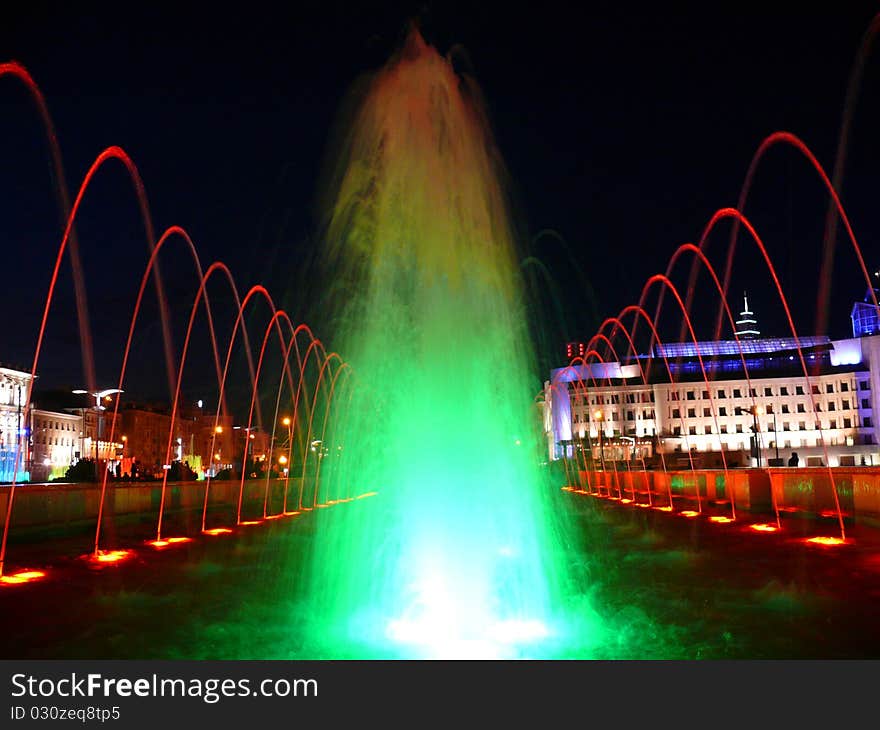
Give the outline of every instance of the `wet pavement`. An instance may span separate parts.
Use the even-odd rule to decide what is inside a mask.
[[[734,523],[713,523],[709,517],[729,514],[721,504],[693,518],[575,493],[560,492],[555,507],[569,511],[577,527],[578,546],[554,558],[570,561],[579,582],[572,610],[581,611],[589,640],[582,636],[556,654],[568,658],[635,659],[874,658],[880,657],[880,630],[875,606],[880,594],[880,529],[848,523],[846,544],[833,546],[805,543],[806,537],[837,534],[837,521],[783,513],[781,532],[756,532],[749,525],[774,522],[773,516],[740,514]],[[370,508],[363,503],[354,502],[263,523],[156,549],[137,541],[134,556],[117,564],[97,565],[82,558],[54,556],[88,551],[85,535],[56,540],[50,549],[36,541],[10,545],[9,572],[26,567],[46,570],[48,577],[32,584],[0,587],[0,621],[3,625],[2,658],[304,658],[326,658],[308,640],[309,626],[299,576],[319,519],[331,527],[335,510]]]

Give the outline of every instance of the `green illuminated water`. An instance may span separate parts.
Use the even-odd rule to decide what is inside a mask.
[[[575,592],[566,557],[567,528],[562,513],[547,506],[551,491],[559,488],[540,465],[539,418],[533,398],[541,383],[527,335],[514,239],[500,161],[476,88],[412,30],[404,48],[368,84],[341,151],[331,189],[325,252],[325,281],[339,306],[333,344],[356,372],[339,393],[321,474],[321,500],[350,493],[379,492],[375,497],[320,512],[310,571],[311,619],[317,622],[326,655],[489,657],[545,656],[571,640],[565,600]]]

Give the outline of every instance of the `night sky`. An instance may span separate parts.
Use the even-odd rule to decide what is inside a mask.
[[[509,175],[521,245],[547,265],[561,298],[562,320],[550,310],[543,318],[543,364],[561,365],[565,339],[590,337],[599,321],[637,300],[646,277],[662,271],[677,245],[696,240],[715,209],[735,204],[750,158],[764,137],[781,128],[801,136],[831,174],[849,73],[877,4],[851,2],[818,12],[803,5],[796,12],[723,3],[667,4],[541,4],[385,3],[380,10],[329,2],[267,5],[248,3],[225,15],[218,4],[172,9],[157,5],[21,3],[5,9],[0,35],[0,58],[24,63],[41,86],[55,122],[72,194],[102,148],[119,144],[133,157],[144,179],[157,232],[175,223],[190,231],[206,265],[217,258],[231,266],[241,291],[262,282],[296,320],[321,321],[304,272],[317,244],[317,187],[330,150],[331,130],[353,81],[382,64],[397,46],[409,18],[418,17],[426,39],[475,76],[485,94],[490,117]],[[21,84],[7,77],[0,81],[0,157],[0,232],[5,262],[1,293],[5,324],[0,361],[28,367],[61,230],[45,138],[33,105]],[[115,387],[134,297],[148,254],[134,195],[120,164],[110,164],[88,193],[78,227],[96,344],[99,387]],[[816,175],[794,151],[778,147],[763,162],[746,211],[769,246],[802,334],[813,334],[826,197]],[[842,195],[870,268],[877,268],[877,206],[880,58],[870,59],[858,98]],[[70,271],[65,265],[40,368],[42,386],[83,387]],[[745,287],[764,333],[788,335],[775,292],[755,250],[741,239],[730,302],[738,312]],[[150,298],[137,339],[128,391],[167,398],[155,301]],[[827,335],[848,336],[850,306],[866,289],[846,240],[840,238]],[[161,263],[180,339],[195,289],[191,264],[178,245]],[[208,341],[201,327],[185,384],[188,396],[211,398]],[[704,289],[696,306],[698,334],[708,339],[717,304]],[[709,255],[720,268],[726,236],[718,235]],[[221,319],[227,298],[218,284],[210,291]],[[671,306],[662,331],[678,335]],[[682,265],[673,278],[683,286],[688,270]],[[333,332],[317,332],[333,346]]]

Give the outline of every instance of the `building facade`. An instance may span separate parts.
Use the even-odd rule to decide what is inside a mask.
[[[549,457],[572,456],[581,450],[596,460],[648,461],[677,467],[692,463],[704,467],[785,465],[795,452],[801,466],[827,466],[880,465],[880,433],[875,415],[880,404],[880,333],[833,341],[826,337],[760,338],[746,303],[743,329],[748,338],[723,341],[656,345],[649,356],[641,356],[626,362],[593,363],[554,370],[544,388]],[[864,320],[864,312],[859,310],[859,326]]]
[[[80,415],[68,412],[58,412],[34,408],[31,412],[31,443],[30,480],[36,482],[42,482],[57,478],[63,477],[68,468],[80,458],[83,436],[83,420]]]
[[[29,479],[28,468],[30,461],[27,416],[27,405],[28,389],[31,379],[30,373],[12,368],[0,366],[0,482],[21,481],[25,481]]]

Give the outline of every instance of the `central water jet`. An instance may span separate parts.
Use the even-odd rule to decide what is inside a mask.
[[[320,514],[310,577],[311,613],[327,646],[320,653],[345,656],[510,657],[546,655],[566,632],[561,600],[570,591],[564,517],[549,505],[554,488],[540,463],[539,418],[533,399],[540,386],[529,337],[502,166],[475,82],[460,75],[412,28],[402,48],[366,86],[341,149],[330,188],[322,280],[334,307],[334,347],[352,364],[351,393],[336,391],[331,434],[320,468],[320,499],[376,490],[376,498]]]

